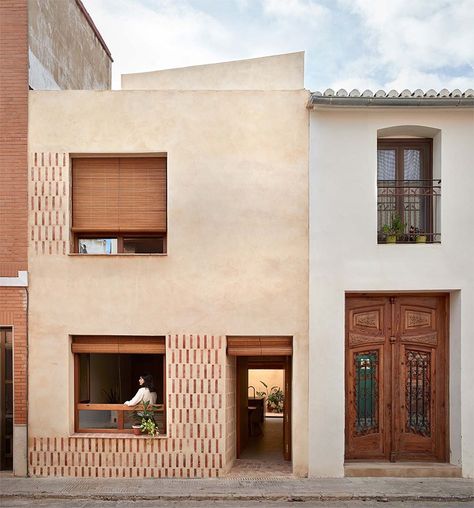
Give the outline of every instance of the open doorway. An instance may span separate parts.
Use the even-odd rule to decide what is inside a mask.
[[[289,406],[290,394],[289,377],[286,373],[289,367],[288,357],[238,357],[237,362],[237,372],[239,383],[237,394],[237,457],[241,459],[274,462],[291,459],[291,447],[289,431],[289,425],[285,425],[285,415],[288,422],[290,421],[290,410]]]
[[[292,349],[292,337],[228,337],[227,355],[236,357],[235,401],[236,458],[248,462],[251,469],[252,463],[256,465],[266,463],[273,466],[277,463],[290,465],[291,455],[291,405]]]

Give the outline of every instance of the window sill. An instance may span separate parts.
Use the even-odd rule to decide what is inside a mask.
[[[165,257],[169,254],[165,253],[127,253],[105,254],[86,254],[74,253],[70,253],[67,255],[72,257],[91,258],[95,258],[99,257],[99,258],[122,257]]]
[[[70,435],[69,437],[73,439],[76,438],[98,438],[121,439],[163,439],[168,437],[167,435],[161,434],[154,437],[151,437],[147,435],[136,435],[132,433],[99,433],[101,432],[93,433],[87,432],[82,433],[78,432]]]

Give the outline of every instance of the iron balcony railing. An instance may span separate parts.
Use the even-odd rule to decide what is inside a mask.
[[[377,183],[378,243],[386,243],[388,235],[384,226],[390,227],[394,219],[400,218],[402,226],[396,235],[396,243],[437,243],[441,241],[440,221],[441,189],[441,179],[432,180],[379,180]]]

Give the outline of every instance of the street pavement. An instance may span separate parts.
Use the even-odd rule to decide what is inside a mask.
[[[233,478],[211,479],[89,479],[67,478],[30,478],[0,477],[0,506],[63,506],[67,500],[67,507],[112,506],[144,506],[196,506],[203,507],[246,506],[290,506],[297,503],[303,503],[307,506],[359,506],[367,507],[372,506],[402,506],[406,508],[412,506],[453,506],[461,502],[463,506],[474,506],[474,480],[451,478],[343,478],[317,479],[280,478],[270,479],[243,479]]]

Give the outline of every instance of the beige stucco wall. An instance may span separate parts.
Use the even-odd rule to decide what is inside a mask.
[[[79,8],[75,0],[28,0],[29,26],[29,83],[32,88],[41,90],[52,89],[111,89],[111,60],[105,51],[83,13]]]
[[[253,386],[257,392],[260,391],[265,391],[270,392],[271,388],[276,386],[280,388],[284,393],[284,371],[277,369],[249,369],[248,376],[249,374],[249,381],[248,379],[249,386]],[[253,397],[253,390],[249,388],[248,395]],[[266,384],[268,388],[262,385],[261,381]]]
[[[310,394],[310,474],[314,476],[343,476],[344,450],[344,308],[345,291],[445,291],[451,293],[449,344],[450,351],[449,418],[451,462],[462,466],[464,476],[474,477],[474,371],[471,365],[474,354],[474,273],[473,269],[474,245],[472,234],[474,223],[472,200],[474,185],[474,109],[368,109],[321,108],[311,113],[310,156]],[[397,135],[430,135],[430,131],[419,127],[428,127],[437,133],[433,143],[434,170],[442,179],[441,216],[441,244],[409,245],[377,244],[376,178],[377,172],[377,131],[394,126],[418,126],[399,129]]]
[[[59,92],[30,92],[29,145],[32,165],[50,157],[54,166],[56,154],[68,166],[68,154],[166,152],[168,156],[168,255],[89,257],[67,255],[67,236],[63,245],[66,253],[51,247],[51,239],[31,243],[29,254],[30,277],[30,436],[68,436],[72,428],[73,383],[69,335],[76,334],[139,334],[284,335],[294,336],[293,403],[299,417],[293,420],[293,463],[295,474],[307,473],[308,294],[308,113],[305,107],[308,96],[305,91],[268,92],[232,91],[210,92],[170,91],[129,91],[111,92],[67,91]],[[49,187],[66,193],[64,199],[54,201],[64,215],[64,235],[69,235],[69,167],[62,168],[60,185]],[[40,178],[51,179],[51,171],[40,169],[35,174]],[[37,230],[33,210],[29,216],[33,236]],[[50,410],[51,394],[55,393],[53,418]],[[33,195],[40,187],[30,184]]]
[[[170,90],[174,89],[185,90],[300,90],[304,88],[304,52],[296,52],[287,54],[213,64],[201,65],[189,67],[122,75],[121,85],[123,90]]]

